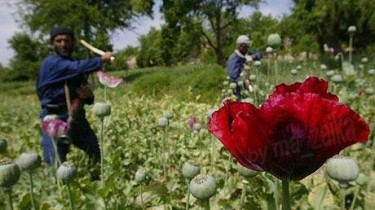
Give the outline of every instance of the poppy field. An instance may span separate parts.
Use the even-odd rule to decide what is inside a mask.
[[[297,170],[299,176],[287,178],[289,182],[286,189],[282,179],[286,175],[268,165],[262,165],[263,172],[249,169],[240,165],[236,158],[241,159],[242,155],[222,144],[227,140],[218,139],[214,128],[210,127],[210,119],[219,117],[219,110],[233,98],[233,90],[236,86],[227,80],[219,81],[221,89],[202,89],[195,92],[209,92],[217,98],[209,102],[201,102],[197,94],[196,100],[177,100],[175,95],[164,94],[160,97],[128,91],[131,84],[126,82],[115,89],[103,88],[98,82],[95,90],[96,102],[105,102],[111,105],[110,115],[98,118],[92,111],[92,106],[86,106],[86,113],[90,123],[100,140],[103,158],[99,167],[102,172],[100,180],[93,181],[90,176],[94,169],[87,167],[87,158],[83,152],[72,146],[65,167],[74,170],[74,176],[61,180],[57,168],[47,169],[44,163],[30,170],[20,170],[20,178],[10,186],[0,188],[0,209],[97,209],[119,210],[126,209],[270,209],[275,210],[288,209],[285,197],[287,189],[290,209],[375,209],[375,172],[374,168],[375,152],[374,122],[375,112],[375,67],[367,57],[351,63],[345,62],[337,68],[330,67],[317,61],[295,62],[285,62],[274,60],[272,56],[268,56],[259,63],[252,63],[252,74],[249,78],[251,87],[242,90],[243,102],[259,107],[278,91],[292,92],[305,91],[310,94],[312,88],[324,100],[335,100],[334,106],[344,110],[343,119],[348,119],[349,108],[358,115],[349,115],[354,123],[341,128],[335,124],[322,125],[322,129],[329,130],[342,129],[343,133],[335,132],[325,140],[333,145],[343,145],[340,141],[352,134],[354,141],[344,145],[347,148],[338,150],[342,158],[335,162],[331,159],[321,165],[300,165],[297,161],[275,159],[272,163],[290,166],[289,170]],[[5,180],[2,170],[12,162],[22,165],[21,154],[33,152],[41,156],[40,135],[39,103],[34,90],[34,82],[24,84],[3,84],[0,99],[0,182]],[[291,147],[285,147],[281,145],[272,151],[289,154],[299,151]],[[196,71],[205,71],[210,65],[199,64],[185,66]],[[320,81],[309,87],[302,85],[310,75]],[[271,128],[254,119],[253,123],[260,132]],[[321,113],[320,104],[314,104],[308,107],[309,112]],[[317,160],[331,151],[318,150],[321,154],[313,153],[313,159]],[[341,112],[334,108],[326,113],[336,117]],[[288,84],[282,90],[275,87],[282,83]],[[328,174],[328,167],[337,168]],[[242,159],[242,165],[251,164]],[[298,81],[300,85],[288,86]],[[225,68],[223,74],[225,79]],[[366,128],[367,124],[370,132]]]

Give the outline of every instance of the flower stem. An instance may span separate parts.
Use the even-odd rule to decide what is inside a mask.
[[[144,209],[144,204],[143,197],[143,193],[142,184],[140,184],[140,196],[142,209]]]
[[[5,190],[7,192],[8,196],[8,208],[9,210],[13,210],[13,205],[12,194],[12,190],[13,189],[9,188]]]
[[[244,180],[241,182],[243,183],[243,187],[241,195],[240,204],[240,209],[243,209],[245,199],[246,193],[246,182],[248,181]]]
[[[210,210],[210,199],[206,199],[205,201],[205,205],[204,209],[206,210]]]
[[[71,194],[70,185],[71,184],[67,183],[68,195],[70,203],[71,210],[74,210],[73,200]]]
[[[32,172],[29,172],[30,186],[30,192],[31,198],[32,208],[35,210],[37,209],[35,205],[35,199],[33,191],[33,179]]]
[[[359,190],[359,188],[356,188],[355,191],[354,197],[352,201],[352,203],[350,209],[351,210],[355,209],[354,208],[355,203],[358,196]]]
[[[352,45],[353,37],[354,36],[350,35],[349,42],[349,63],[352,64],[352,48],[353,50]]]
[[[289,181],[287,180],[282,180],[282,185],[283,201],[283,210],[291,210],[290,198],[289,187]]]
[[[103,182],[104,180],[104,142],[103,138],[104,126],[104,118],[101,118],[100,121],[100,149],[101,161],[100,165],[101,163],[100,169],[101,167],[101,178]]]
[[[190,191],[189,182],[187,179],[187,197],[186,208],[184,209],[188,210],[189,209],[190,201]]]
[[[279,197],[278,193],[279,195],[278,187],[279,183],[278,185],[278,180],[275,176],[274,179],[274,193],[275,209],[278,210],[279,210],[279,201],[278,197],[279,199],[278,195]]]
[[[215,147],[214,137],[212,137],[211,140],[211,158],[210,165],[210,169],[213,170],[214,159]]]

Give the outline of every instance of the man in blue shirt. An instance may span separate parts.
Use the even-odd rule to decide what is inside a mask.
[[[263,54],[257,51],[250,51],[248,50],[251,44],[251,42],[249,38],[245,35],[240,35],[237,39],[236,41],[237,47],[232,54],[229,59],[227,63],[227,69],[229,78],[231,82],[233,82],[237,83],[237,87],[234,91],[234,95],[236,96],[238,101],[240,101],[242,97],[241,96],[241,88],[238,84],[239,81],[241,81],[241,73],[243,70],[245,62],[246,64],[247,59],[254,60],[259,60],[263,58]]]
[[[44,59],[39,70],[37,82],[37,92],[41,105],[41,119],[50,114],[54,114],[58,115],[60,119],[70,124],[69,136],[73,144],[88,154],[90,162],[95,163],[100,160],[100,151],[97,137],[91,128],[86,118],[83,104],[92,104],[94,100],[93,92],[87,84],[86,76],[90,73],[100,70],[104,62],[110,62],[112,53],[107,51],[102,57],[97,57],[89,59],[74,61],[71,56],[74,46],[74,35],[72,30],[66,27],[59,26],[51,30],[50,35],[50,39],[51,43],[54,48],[55,53]],[[46,133],[42,130],[42,143],[44,160],[49,167],[54,163],[55,151],[54,152],[52,141]],[[62,142],[57,142],[57,149],[61,162],[66,161],[66,157],[69,150],[70,145]],[[76,108],[74,115],[74,119],[71,118],[72,113],[68,113],[68,105]],[[76,101],[82,101],[82,106],[76,106]],[[71,101],[69,105],[65,96],[70,96]],[[65,84],[69,88],[63,88]],[[65,93],[66,89],[70,93]]]

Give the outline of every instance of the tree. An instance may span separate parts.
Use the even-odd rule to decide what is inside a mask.
[[[374,43],[375,39],[375,15],[373,12],[375,9],[375,5],[373,0],[352,1],[350,0],[335,0],[331,1],[321,0],[294,0],[295,4],[292,15],[290,16],[288,21],[292,23],[294,26],[304,30],[303,33],[309,34],[315,36],[320,48],[320,52],[324,53],[324,44],[328,44],[328,46],[334,48],[336,53],[342,51],[342,46],[348,44],[349,36],[347,29],[351,25],[357,26],[357,31],[355,35],[354,44],[357,48],[365,48],[370,43]]]
[[[68,26],[72,28],[77,36],[90,42],[103,49],[111,49],[109,38],[110,38],[109,34],[115,30],[131,27],[132,20],[142,15],[152,16],[152,9],[154,2],[151,0],[132,0],[128,1],[114,0],[33,0],[21,0],[23,4],[21,9],[19,11],[21,17],[28,28],[33,32],[40,32],[42,36],[43,36],[49,32],[53,26],[60,25]]]
[[[208,46],[214,50],[216,57],[217,63],[223,66],[225,65],[226,58],[223,50],[224,46],[230,44],[227,43],[226,34],[229,33],[229,27],[237,22],[239,9],[244,6],[257,6],[260,0],[206,0],[202,1],[196,0],[163,0],[163,4],[161,10],[164,15],[166,23],[171,27],[186,27],[189,25],[199,23],[201,27],[200,33],[204,38]]]
[[[10,67],[13,71],[9,71],[8,80],[26,80],[35,79],[38,69],[43,57],[47,55],[49,51],[48,46],[43,44],[39,41],[31,39],[33,38],[25,33],[16,33],[8,42],[15,52],[15,57],[11,59],[10,63]]]

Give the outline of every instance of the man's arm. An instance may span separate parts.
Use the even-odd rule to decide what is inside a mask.
[[[251,50],[246,53],[251,56],[252,56],[253,60],[261,60],[263,58],[263,54],[259,51],[255,51]]]

